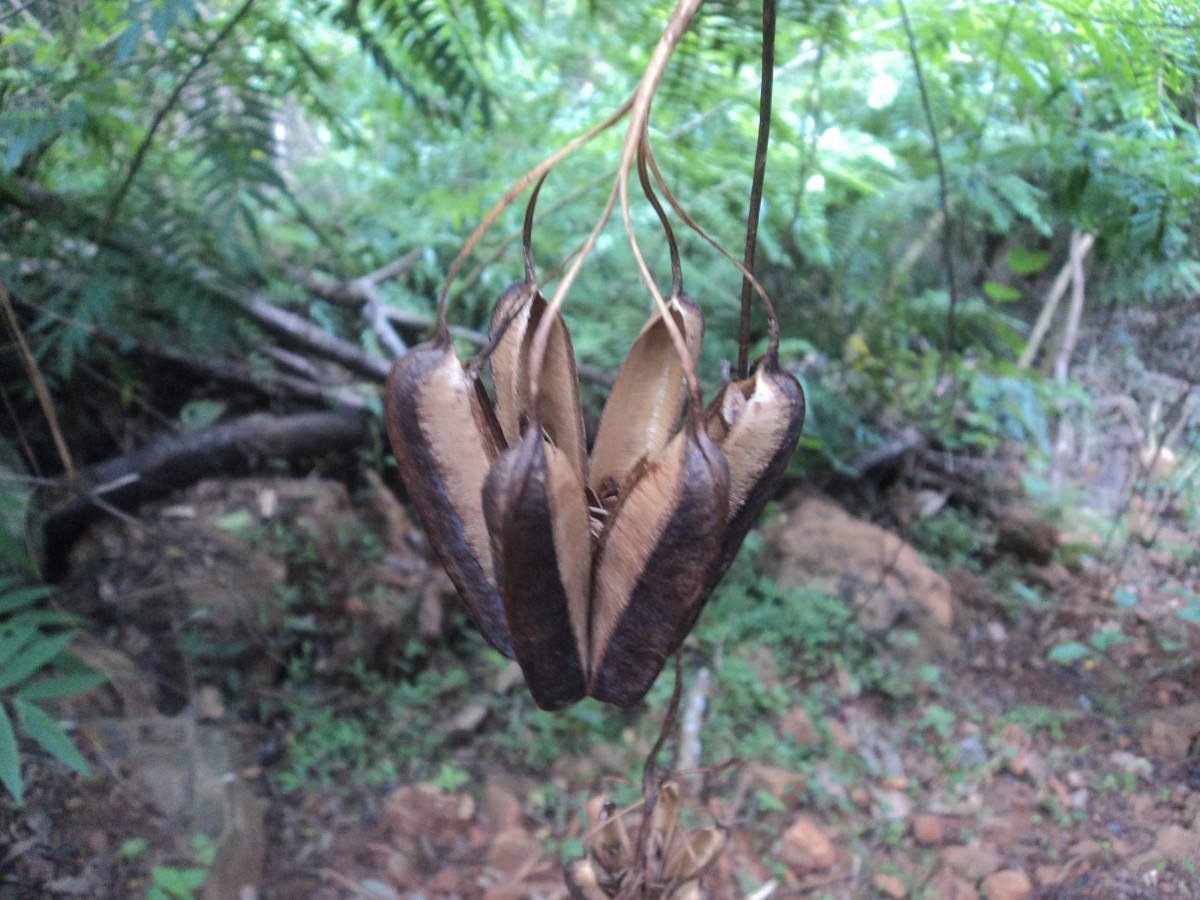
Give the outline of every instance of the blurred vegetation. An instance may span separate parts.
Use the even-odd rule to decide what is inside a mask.
[[[345,303],[313,289],[314,275],[348,283],[403,259],[375,291],[386,310],[429,320],[446,269],[484,212],[527,168],[613,111],[631,92],[670,9],[660,0],[617,3],[477,0],[95,0],[80,4],[33,0],[0,10],[0,276],[79,464],[131,449],[160,431],[199,428],[227,413],[301,405],[295,396],[235,388],[182,359],[241,364],[262,383],[287,370],[247,306],[264,299],[379,358],[389,355],[361,297]],[[759,273],[782,313],[784,359],[804,381],[810,408],[795,475],[842,474],[908,424],[946,449],[988,455],[1010,440],[1048,456],[1054,416],[1088,401],[1079,390],[1016,364],[1075,230],[1096,236],[1088,263],[1089,311],[1195,302],[1200,293],[1200,24],[1194,5],[1159,0],[908,0],[784,0],[780,4],[774,123],[759,249]],[[856,689],[901,701],[909,690],[874,652],[841,603],[815,594],[784,595],[741,560],[700,624],[694,644],[705,660],[723,659],[709,742],[748,758],[780,741],[766,717],[783,711],[792,688],[852,671]],[[298,621],[322,599],[305,585],[286,597],[287,689],[261,719],[283,712],[295,724],[282,791],[344,775],[373,786],[420,774],[451,742],[430,717],[467,693],[482,642],[433,660],[416,647],[397,684],[370,670],[340,672],[336,690],[370,698],[368,714],[329,703]],[[755,4],[709,0],[671,66],[651,119],[657,157],[677,197],[729,250],[741,249],[757,125],[759,12]],[[0,638],[46,649],[39,665],[0,669],[0,780],[15,794],[21,785],[5,703],[21,714],[21,689],[82,688],[93,683],[64,653],[72,620],[45,618],[34,576],[13,562],[26,550],[1,529]],[[566,306],[581,362],[613,372],[649,309],[624,241],[612,229],[585,268]],[[533,249],[546,281],[584,238],[603,205],[621,137],[614,129],[556,169],[542,192]],[[538,715],[529,700],[497,695],[496,751],[541,767],[603,739],[628,747],[630,720],[587,703],[554,717]],[[53,478],[62,467],[8,329],[0,349],[0,467],[23,478]],[[681,231],[687,289],[705,308],[708,326],[703,375],[711,388],[736,348],[738,273],[698,239]],[[476,250],[452,290],[451,322],[480,330],[501,290],[520,275],[518,202]],[[919,526],[915,540],[946,558],[973,568],[971,524],[957,514]],[[763,637],[779,678],[770,688],[735,648]],[[33,713],[16,724],[69,765],[76,759]],[[188,646],[192,665],[219,669],[225,648]],[[648,238],[652,267],[666,278],[666,245]],[[648,206],[634,215],[640,234],[658,236]],[[355,372],[348,377],[374,399],[380,386]],[[665,709],[669,678],[649,698],[654,711]],[[1200,621],[1200,599],[1187,596],[1187,622]],[[423,327],[400,324],[407,342],[422,340]],[[807,692],[814,715],[832,698]],[[818,751],[791,747],[797,767]],[[1104,652],[1096,641],[1059,654]],[[440,777],[449,785],[462,775],[444,763]],[[920,693],[944,691],[932,672]],[[603,397],[585,385],[594,416]],[[396,734],[415,738],[396,753]]]
[[[277,367],[244,303],[266,298],[381,356],[377,334],[356,307],[313,296],[296,272],[354,279],[411,253],[402,276],[378,285],[384,305],[428,317],[447,265],[485,209],[530,165],[611,111],[631,91],[668,9],[663,4],[414,0],[296,4],[281,0],[98,2],[84,4],[26,3],[0,18],[0,272],[15,298],[28,341],[72,427],[88,436],[71,447],[87,460],[113,452],[122,439],[93,421],[114,406],[147,428],[216,392],[210,379],[166,386],[154,376],[164,347],[197,357],[248,360],[262,377]],[[1175,301],[1199,294],[1197,81],[1200,63],[1195,11],[1184,4],[1106,0],[906,4],[945,175],[951,247],[943,247],[937,163],[899,7],[878,1],[790,0],[781,4],[776,99],[759,267],[783,314],[787,352],[807,382],[813,408],[806,444],[812,462],[837,469],[870,448],[880,417],[926,420],[945,371],[969,383],[937,420],[961,426],[949,439],[984,448],[1007,436],[1044,446],[1045,391],[1036,377],[1012,368],[1073,227],[1096,235],[1088,289],[1090,308]],[[653,124],[664,172],[687,207],[729,248],[740,248],[757,121],[758,12],[752,5],[713,1],[703,9],[656,102]],[[623,240],[603,241],[568,304],[581,360],[612,371],[648,308]],[[543,195],[534,251],[547,274],[575,248],[600,209],[619,135],[600,138],[553,174]],[[710,322],[704,374],[715,384],[719,360],[733,356],[738,273],[690,235],[684,246],[687,282]],[[469,261],[450,312],[455,323],[479,328],[497,294],[520,273],[514,242],[520,208],[513,208]],[[27,426],[37,466],[52,472],[57,463],[34,425],[18,359],[10,350],[0,358],[6,398],[18,411],[2,427],[8,439]],[[950,292],[948,258],[954,262],[957,325],[941,369]],[[652,234],[652,212],[643,207],[635,224]]]

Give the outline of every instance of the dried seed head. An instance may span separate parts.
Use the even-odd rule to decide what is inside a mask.
[[[435,551],[485,639],[508,657],[514,655],[500,599],[492,579],[493,566],[489,541],[483,518],[481,492],[488,471],[504,443],[487,397],[457,357],[451,345],[437,342],[412,348],[394,364],[385,392],[385,414],[389,438],[405,487]]]
[[[670,653],[678,647],[695,617],[694,606],[703,599],[706,574],[724,535],[728,507],[729,469],[723,454],[691,419],[687,425],[654,461],[645,464],[610,514],[597,548],[593,585],[589,694],[604,701],[627,707],[641,699],[653,683]]]
[[[678,884],[688,882],[698,878],[706,868],[724,852],[728,839],[727,830],[718,826],[709,826],[691,831],[675,850],[664,869],[664,877],[667,882]]]
[[[489,330],[492,343],[490,358],[497,398],[496,412],[506,440],[511,446],[520,439],[522,425],[537,417],[550,440],[583,470],[586,464],[586,447],[576,365],[570,334],[561,316],[556,313],[548,337],[541,375],[543,387],[539,395],[540,410],[532,410],[530,383],[530,354],[533,337],[547,312],[548,304],[538,289],[531,248],[533,213],[544,178],[536,186],[527,207],[522,238],[525,266],[525,280],[509,287],[500,297],[493,311]]]
[[[725,452],[730,471],[729,525],[708,578],[710,591],[725,574],[746,535],[775,491],[799,440],[805,413],[805,394],[796,378],[780,366],[774,354],[768,353],[748,379],[727,383],[705,412],[705,427],[709,437]]]
[[[589,486],[600,495],[610,484],[622,486],[640,460],[654,460],[677,431],[685,395],[685,366],[674,346],[662,314],[656,310],[641,331],[622,366],[603,412],[592,453]],[[697,304],[684,294],[670,302],[671,318],[684,336],[693,364],[699,356],[703,334],[703,316]]]
[[[502,453],[493,464],[483,487],[483,506],[495,561],[496,578],[516,658],[537,704],[544,709],[556,709],[580,699],[585,693],[584,673],[590,579],[590,524],[581,473],[576,464],[531,426],[516,445]]]
[[[564,872],[565,883],[572,900],[607,900],[611,895],[602,889],[598,875],[591,861],[585,858],[579,858],[568,864]]]

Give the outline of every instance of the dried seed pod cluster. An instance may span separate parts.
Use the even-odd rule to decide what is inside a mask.
[[[386,425],[402,479],[437,554],[487,642],[519,663],[536,702],[544,709],[557,709],[587,696],[626,707],[640,701],[685,638],[777,484],[798,441],[805,408],[800,384],[778,361],[778,326],[772,306],[755,282],[770,320],[768,350],[752,372],[739,372],[705,408],[695,371],[704,332],[702,310],[683,290],[678,249],[666,214],[649,180],[649,170],[680,217],[707,239],[673,199],[654,163],[647,137],[650,104],[668,58],[699,2],[681,0],[637,91],[617,115],[533,169],[485,218],[451,268],[447,286],[467,252],[524,185],[540,177],[527,207],[523,232],[525,278],[505,291],[493,310],[488,345],[469,366],[457,356],[449,335],[444,288],[435,340],[406,352],[395,364],[385,395]],[[619,199],[640,276],[656,307],[632,345],[605,406],[590,455],[587,450],[574,350],[560,307],[573,280]],[[534,206],[546,173],[580,143],[629,112],[630,120],[613,191],[595,228],[547,301],[539,289],[531,248]],[[627,185],[636,156],[642,188],[660,218],[671,253],[672,289],[668,299],[660,295],[633,235]],[[478,368],[490,362],[495,400],[483,388]]]
[[[502,293],[492,315],[489,346],[472,365],[464,365],[446,336],[412,349],[394,365],[386,396],[387,427],[404,483],[433,546],[488,643],[519,662],[536,701],[544,709],[560,708],[587,695],[626,707],[641,699],[687,634],[770,495],[798,439],[804,406],[799,384],[779,365],[773,349],[747,378],[727,382],[707,408],[701,408],[693,380],[703,334],[701,309],[683,290],[677,248],[666,217],[656,201],[672,251],[673,289],[636,337],[606,403],[590,456],[587,451],[575,359],[568,327],[539,290],[531,250],[533,212],[540,181],[527,208],[524,232],[525,278]],[[483,361],[490,361],[496,400],[487,395],[476,370]]]
[[[566,885],[573,900],[604,900],[621,896],[636,896],[650,900],[690,900],[701,897],[700,879],[704,872],[724,851],[728,837],[725,829],[717,825],[700,827],[683,834],[678,822],[682,806],[679,785],[669,780],[658,789],[649,821],[636,825],[641,839],[636,842],[631,838],[631,814],[618,810],[612,802],[603,796],[594,797],[587,805],[592,826],[585,843],[585,856],[570,863],[565,870]]]

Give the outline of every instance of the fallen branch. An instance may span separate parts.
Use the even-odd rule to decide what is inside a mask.
[[[390,367],[389,361],[368,354],[352,343],[322,330],[302,317],[272,304],[260,297],[237,299],[238,305],[264,326],[301,344],[319,355],[334,360],[353,372],[376,381],[386,380]]]
[[[1069,258],[1056,277],[1043,305],[1026,346],[1017,363],[1018,368],[1028,368],[1034,360],[1048,331],[1055,312],[1071,281],[1072,263]],[[1094,242],[1094,235],[1084,233],[1079,245],[1081,257],[1088,253]]]
[[[95,465],[78,472],[78,489],[45,517],[43,527],[45,542],[45,570],[51,581],[62,576],[70,548],[88,524],[112,510],[128,511],[209,476],[252,471],[269,459],[305,457],[355,449],[361,445],[367,433],[367,414],[352,409],[283,416],[253,415],[197,433],[165,437],[142,449]]]

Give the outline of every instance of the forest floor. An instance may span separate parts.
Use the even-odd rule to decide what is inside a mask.
[[[213,480],[92,528],[76,547],[57,602],[89,623],[72,647],[86,663],[110,676],[107,687],[55,706],[93,767],[85,780],[31,748],[25,757],[26,803],[0,796],[0,898],[564,898],[564,865],[594,845],[588,803],[603,792],[624,810],[620,827],[636,836],[643,763],[664,719],[673,678],[668,670],[642,706],[626,712],[587,701],[554,715],[533,708],[516,667],[482,645],[404,508],[374,474],[338,479],[280,475]],[[703,896],[850,898],[1200,898],[1200,558],[1187,499],[1142,489],[1090,510],[1088,495],[1062,505],[1053,525],[1030,524],[1024,541],[1005,515],[941,508],[913,488],[897,487],[869,508],[870,518],[904,534],[916,549],[895,602],[883,623],[847,609],[845,586],[871,579],[862,546],[884,532],[804,493],[782,500],[685,647],[683,727],[671,733],[661,763],[683,791],[679,834],[726,839],[704,874]],[[782,548],[809,544],[797,511],[810,502],[845,526],[842,544],[821,545],[827,587],[810,589],[812,559],[801,566]],[[628,853],[613,868],[641,871]]]
[[[184,499],[144,510],[139,530],[115,522],[92,533],[66,589],[92,591],[91,620],[108,623],[79,644],[85,657],[111,674],[111,688],[67,708],[96,774],[86,781],[35,755],[26,766],[27,804],[0,808],[0,896],[141,897],[154,884],[174,898],[207,876],[203,897],[564,897],[562,862],[581,851],[587,797],[606,788],[635,801],[638,764],[664,713],[611,713],[625,723],[615,742],[561,751],[559,758],[539,766],[518,744],[549,739],[544,733],[503,733],[497,718],[520,703],[521,679],[496,660],[441,675],[459,686],[425,698],[447,708],[411,724],[436,734],[427,759],[404,724],[390,732],[337,733],[345,721],[302,719],[278,694],[286,689],[285,667],[343,668],[407,649],[394,639],[396,625],[441,635],[459,656],[494,656],[447,633],[462,628],[437,574],[410,552],[404,587],[425,583],[423,608],[392,622],[361,600],[362,583],[329,584],[337,569],[320,568],[337,615],[357,621],[350,630],[302,611],[246,622],[243,610],[220,611],[232,594],[253,594],[300,563],[275,557],[241,530],[251,510],[304,502],[292,525],[319,522],[312,566],[351,530],[388,514],[351,509],[344,489],[324,482],[277,479],[202,484]],[[949,642],[900,675],[922,683],[900,699],[855,687],[856,673],[836,666],[823,678],[832,698],[819,719],[796,697],[762,722],[804,765],[781,764],[767,747],[753,759],[679,780],[690,790],[686,823],[727,827],[729,842],[704,879],[711,896],[1200,898],[1200,714],[1195,633],[1176,613],[1180,597],[1200,592],[1200,561],[1190,537],[1166,526],[1151,546],[1132,540],[1120,568],[1080,553],[1070,564],[1022,565],[1021,582],[1055,600],[1018,603],[991,595],[986,576],[951,568],[956,616]],[[377,688],[355,691],[333,677],[313,694],[311,671],[301,703],[342,709],[380,702]],[[162,599],[164,565],[208,630],[209,653]],[[304,652],[295,635],[328,627],[338,634],[309,662],[274,659],[286,631],[294,655]],[[408,782],[394,769],[377,779],[354,759],[355,747],[364,759],[408,754],[424,779]],[[756,675],[769,689],[787,681],[768,661],[750,659]],[[1139,591],[1136,606],[1113,588]]]

